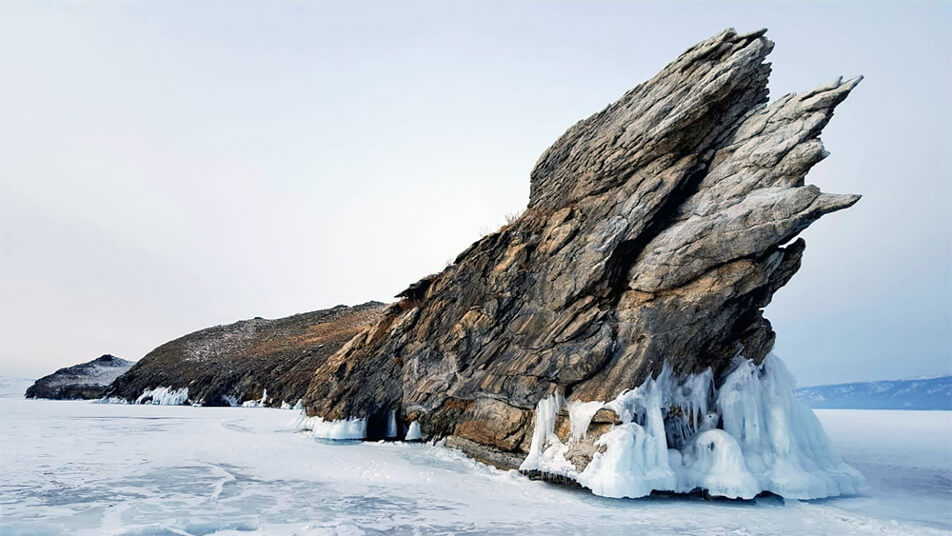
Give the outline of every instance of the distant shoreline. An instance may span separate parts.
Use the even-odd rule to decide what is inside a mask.
[[[860,409],[883,410],[952,410],[952,374],[930,378],[846,383],[805,387],[797,389],[797,397],[813,409]]]

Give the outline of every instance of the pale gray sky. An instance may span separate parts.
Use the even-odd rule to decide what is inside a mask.
[[[541,152],[575,121],[600,109],[656,71],[690,45],[730,25],[744,32],[767,26],[774,42],[772,97],[813,88],[840,75],[867,77],[838,111],[822,138],[831,154],[807,179],[828,191],[863,193],[855,208],[825,217],[805,234],[808,246],[803,269],[767,309],[778,333],[777,349],[803,385],[945,373],[952,371],[952,302],[950,140],[950,3],[591,3],[551,2],[397,3],[189,1],[36,2],[3,0],[0,14],[0,374],[35,376],[106,353],[136,360],[155,346],[196,329],[255,316],[276,317],[346,303],[388,299],[418,277],[432,272],[528,200],[528,173]]]

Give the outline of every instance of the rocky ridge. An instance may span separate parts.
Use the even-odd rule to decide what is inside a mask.
[[[118,377],[130,369],[136,363],[107,354],[88,362],[60,369],[53,373],[39,379],[27,389],[25,394],[26,398],[60,399],[96,399],[102,397],[112,382]]]
[[[215,406],[240,404],[251,401],[268,406],[293,405],[303,397],[316,369],[364,326],[376,320],[384,306],[376,301],[351,307],[342,306],[276,319],[257,318],[200,330],[164,344],[149,352],[130,370],[113,383],[106,396],[135,401],[146,392],[160,387],[175,390],[188,389],[187,398],[191,403]]]
[[[529,453],[539,401],[556,395],[572,402],[609,401],[671,367],[675,378],[710,372],[720,379],[739,355],[759,365],[773,346],[775,335],[762,310],[799,268],[806,244],[795,236],[823,215],[855,204],[859,195],[825,193],[803,181],[809,169],[828,155],[818,137],[837,107],[861,79],[838,80],[801,94],[786,95],[768,105],[769,64],[764,61],[774,46],[763,30],[745,35],[729,29],[688,49],[652,79],[635,87],[605,109],[571,127],[541,157],[532,172],[529,204],[520,218],[466,248],[444,271],[424,278],[398,295],[403,298],[318,367],[304,401],[308,414],[323,421],[366,418],[368,438],[383,437],[388,414],[396,412],[404,426],[415,421],[426,437],[445,438],[471,455],[503,467],[516,467]],[[575,454],[581,468],[591,460],[598,429]],[[618,421],[618,415],[606,410],[591,422],[603,432]],[[676,418],[673,408],[665,414],[666,421]]]

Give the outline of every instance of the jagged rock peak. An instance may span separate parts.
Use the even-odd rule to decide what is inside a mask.
[[[652,79],[635,87],[604,110],[574,125],[543,153],[531,174],[530,208],[557,209],[586,197],[619,186],[650,159],[661,153],[701,151],[729,129],[738,117],[768,100],[767,81],[771,66],[763,61],[773,47],[773,43],[764,37],[765,30],[738,36],[733,29],[728,29],[686,51]],[[720,121],[711,121],[714,116]]]
[[[425,437],[450,437],[482,460],[518,459],[528,452],[535,404],[554,393],[569,401],[611,400],[670,365],[675,377],[711,370],[721,375],[738,355],[760,364],[773,345],[774,333],[762,312],[774,293],[798,271],[805,244],[795,236],[822,215],[854,204],[860,196],[827,194],[803,181],[809,169],[827,155],[818,137],[836,107],[860,80],[839,80],[800,95],[787,95],[768,105],[769,64],[764,61],[773,47],[763,30],[740,36],[731,28],[687,50],[652,79],[635,87],[606,109],[574,125],[543,153],[532,173],[528,208],[520,218],[471,245],[445,270],[410,286],[373,326],[368,326],[318,368],[304,401],[309,414],[326,420],[367,418],[367,436],[379,436],[391,410],[417,425]]]

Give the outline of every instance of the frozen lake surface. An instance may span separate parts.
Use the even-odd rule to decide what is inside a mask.
[[[19,384],[6,384],[0,403],[0,534],[242,535],[247,534],[632,534],[675,535],[728,534],[747,535],[952,534],[952,411],[821,410],[817,412],[844,459],[868,477],[870,496],[811,501],[784,501],[774,498],[740,502],[656,498],[625,500],[600,498],[586,491],[565,489],[485,467],[447,449],[423,444],[326,442],[296,431],[297,415],[289,410],[110,405],[85,402],[23,400]]]

